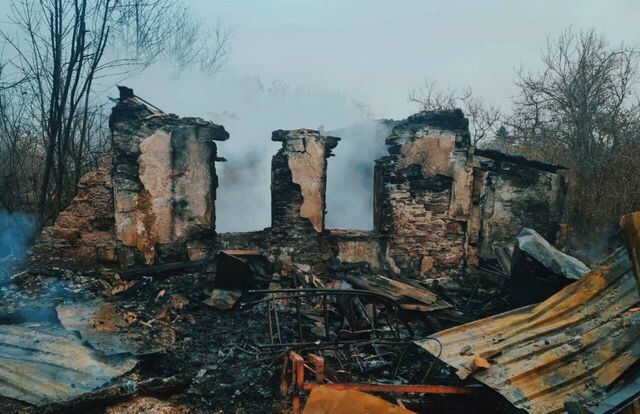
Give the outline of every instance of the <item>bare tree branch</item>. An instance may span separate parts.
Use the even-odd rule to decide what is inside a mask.
[[[19,159],[13,150],[26,139],[34,140],[30,147],[37,152],[38,162],[30,178],[36,189],[28,198],[37,198],[37,209],[43,224],[55,217],[72,197],[79,177],[96,160],[85,155],[101,152],[94,144],[106,145],[105,134],[95,128],[105,128],[103,107],[94,88],[97,80],[117,76],[127,76],[141,71],[159,60],[173,64],[177,69],[192,68],[209,75],[216,73],[226,60],[232,32],[220,24],[211,27],[194,13],[183,0],[13,0],[8,27],[0,27],[0,37],[9,53],[2,67],[11,67],[12,79],[5,70],[0,75],[0,93],[4,93],[4,114],[23,114],[22,129],[31,129],[17,137],[14,132],[9,133],[6,145],[8,156]],[[9,177],[16,181],[17,167],[11,167]],[[8,120],[4,125],[5,130],[11,129]]]
[[[542,53],[543,70],[537,72],[524,69],[518,70],[516,84],[521,91],[514,102],[514,110],[507,122],[518,145],[518,150],[527,155],[563,164],[569,167],[570,185],[567,214],[574,227],[593,233],[594,228],[611,225],[623,213],[640,208],[640,179],[632,172],[640,169],[640,160],[628,154],[637,154],[640,147],[640,110],[637,92],[639,53],[637,49],[623,45],[611,46],[602,35],[593,29],[578,31],[569,28],[558,39],[550,39]]]
[[[418,104],[423,111],[435,111],[450,110],[458,108],[462,109],[469,120],[469,125],[472,142],[473,145],[478,145],[492,139],[495,133],[502,116],[500,110],[497,106],[489,105],[479,98],[474,96],[471,87],[467,87],[461,90],[457,90],[452,88],[440,89],[435,81],[427,81],[422,87],[413,89],[409,96],[409,101]]]

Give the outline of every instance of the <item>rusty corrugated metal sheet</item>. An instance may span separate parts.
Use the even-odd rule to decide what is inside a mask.
[[[137,359],[129,354],[106,356],[86,346],[73,334],[57,326],[50,324],[20,324],[18,325],[0,325],[0,395],[37,405],[74,399],[101,386],[131,370],[137,364]]]
[[[576,401],[587,407],[596,406],[607,399],[609,395],[635,382],[620,380],[621,375],[629,376],[629,370],[640,357],[640,313],[634,309],[640,298],[626,249],[621,248],[580,280],[568,286],[542,303],[529,306],[443,331],[430,337],[438,340],[422,340],[418,344],[456,369],[461,378],[471,376],[499,392],[514,405],[531,413],[562,412],[564,401]],[[488,360],[492,366],[475,370],[473,360],[478,357]]]

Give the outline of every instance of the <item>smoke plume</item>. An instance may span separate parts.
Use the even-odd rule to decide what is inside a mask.
[[[130,83],[137,94],[167,112],[175,112],[182,116],[199,116],[224,126],[230,134],[230,140],[218,144],[218,153],[228,161],[217,164],[219,183],[216,204],[216,228],[218,232],[259,230],[270,226],[270,193],[271,159],[281,145],[270,140],[273,130],[305,128],[322,130],[326,134],[340,136],[344,138],[333,152],[337,155],[328,161],[327,211],[327,227],[368,229],[372,228],[372,182],[373,160],[384,152],[384,128],[378,121],[367,121],[372,115],[366,104],[352,100],[337,92],[315,88],[293,87],[280,81],[265,81],[260,78],[221,74],[213,78],[194,76],[188,83],[161,72],[146,72],[145,76]],[[162,82],[162,89],[156,86]]]
[[[6,282],[12,270],[17,268],[24,262],[28,248],[33,241],[36,224],[36,220],[33,215],[25,213],[10,213],[6,211],[0,211],[0,282]]]

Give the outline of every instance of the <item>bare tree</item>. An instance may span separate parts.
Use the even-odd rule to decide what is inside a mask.
[[[631,137],[627,132],[637,121],[638,102],[635,95],[635,88],[637,80],[638,50],[623,46],[611,47],[603,36],[592,29],[577,33],[569,29],[556,40],[549,40],[542,54],[543,69],[539,73],[519,69],[516,83],[521,92],[515,103],[515,124],[524,138],[533,137],[553,142],[569,150],[576,160],[587,162],[597,155],[599,151],[613,149]]]
[[[13,53],[11,59],[12,76],[19,87],[10,88],[18,104],[26,106],[27,118],[32,127],[29,134],[37,139],[44,159],[39,180],[37,209],[42,221],[46,222],[55,217],[74,193],[76,183],[84,169],[84,160],[95,148],[96,139],[105,124],[103,107],[95,93],[95,86],[98,80],[110,76],[124,76],[142,70],[162,58],[180,67],[195,67],[206,73],[215,73],[226,58],[230,33],[219,26],[209,29],[181,0],[17,0],[12,3],[10,18],[11,24],[0,30],[0,35]]]
[[[508,122],[521,152],[527,155],[563,164],[569,167],[570,187],[567,209],[569,219],[576,228],[591,231],[613,225],[619,215],[631,209],[640,209],[640,180],[632,171],[637,171],[640,164],[636,156],[640,141],[640,110],[636,87],[637,83],[638,51],[632,47],[610,45],[603,36],[592,29],[578,32],[568,29],[557,39],[549,40],[542,54],[542,69],[538,71],[519,70],[516,83],[521,91],[514,103],[514,111]]]
[[[27,122],[28,108],[24,100],[19,96],[15,96],[11,93],[17,85],[12,81],[8,81],[5,76],[6,65],[0,63],[0,210],[6,211],[11,214],[15,211],[28,210],[29,206],[35,205],[37,190],[37,175],[33,172],[41,166],[41,158],[37,138],[30,134],[31,128]]]
[[[422,87],[414,89],[409,96],[410,101],[419,104],[422,111],[434,111],[449,110],[457,108],[461,108],[469,120],[469,125],[470,133],[473,145],[477,145],[485,142],[493,137],[495,133],[501,118],[501,114],[500,109],[496,106],[488,104],[479,98],[473,95],[471,87],[467,87],[461,90],[452,88],[440,89],[435,81],[427,81]]]

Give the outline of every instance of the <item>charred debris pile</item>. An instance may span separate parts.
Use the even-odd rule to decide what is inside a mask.
[[[26,267],[6,277],[0,292],[0,406],[2,412],[136,413],[267,412],[322,413],[351,412],[447,412],[614,412],[633,404],[640,393],[638,288],[634,275],[638,270],[638,215],[624,216],[622,224],[627,243],[593,269],[562,251],[567,236],[562,215],[566,185],[559,166],[471,146],[466,119],[460,110],[417,114],[397,123],[387,138],[388,154],[375,163],[373,231],[325,229],[327,161],[340,140],[309,129],[273,131],[272,139],[283,144],[272,160],[272,227],[244,234],[215,232],[216,162],[222,162],[215,142],[230,138],[224,127],[196,118],[181,118],[148,105],[124,87],[110,118],[113,150],[98,169],[80,180],[77,196],[51,227],[44,228]]]

